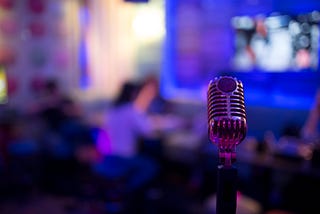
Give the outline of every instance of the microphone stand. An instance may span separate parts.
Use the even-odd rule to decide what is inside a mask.
[[[231,164],[235,161],[235,151],[221,151],[221,148],[219,151],[219,156],[220,162],[217,169],[217,189],[216,212],[218,214],[236,214],[237,200],[237,168]]]

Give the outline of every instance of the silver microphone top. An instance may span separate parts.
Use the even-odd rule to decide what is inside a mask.
[[[207,98],[208,124],[208,133],[210,141],[218,145],[220,158],[226,158],[225,155],[231,154],[233,159],[235,159],[235,147],[245,138],[247,130],[246,115],[244,99],[244,94],[242,82],[233,77],[223,76],[210,81],[208,89]]]

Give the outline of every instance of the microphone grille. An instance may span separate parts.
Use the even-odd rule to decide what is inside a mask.
[[[208,112],[208,121],[212,120],[213,118],[220,119],[232,118],[237,117],[246,119],[243,85],[241,81],[230,77],[220,77],[210,81],[207,96],[208,104],[207,108]]]
[[[208,115],[209,133],[210,138],[214,143],[218,143],[220,146],[224,146],[231,147],[235,145],[240,143],[245,137],[247,128],[246,123],[246,117],[243,85],[241,81],[235,78],[226,76],[222,76],[210,81],[208,89],[207,98],[208,105],[207,106]]]

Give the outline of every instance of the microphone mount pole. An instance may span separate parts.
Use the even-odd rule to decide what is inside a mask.
[[[237,168],[233,164],[236,160],[230,157],[234,155],[234,151],[222,151],[219,148],[219,164],[217,168],[217,189],[216,212],[218,214],[235,214],[237,205],[237,173],[238,175]]]

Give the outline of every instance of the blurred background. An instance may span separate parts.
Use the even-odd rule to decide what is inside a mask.
[[[320,9],[320,2],[315,0],[93,0],[0,0],[0,213],[91,213],[214,213],[217,185],[216,170],[218,165],[217,146],[207,139],[207,87],[210,80],[223,75],[233,76],[243,82],[248,126],[246,139],[237,148],[238,190],[238,214],[264,214],[285,213],[294,214],[319,213],[320,209],[316,195],[320,190]]]

